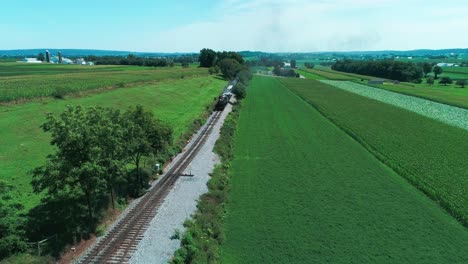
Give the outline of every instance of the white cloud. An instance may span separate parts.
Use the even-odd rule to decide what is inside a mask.
[[[464,10],[468,10],[468,1],[455,0],[448,2],[433,1],[371,0],[255,0],[251,1],[239,0],[224,0],[218,5],[216,14],[197,23],[189,24],[157,33],[144,49],[163,51],[197,51],[204,47],[222,50],[303,51],[404,49],[466,47],[468,36],[460,31],[468,22],[464,15]]]

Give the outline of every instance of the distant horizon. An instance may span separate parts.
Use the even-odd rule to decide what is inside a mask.
[[[359,50],[339,51],[335,50],[313,51],[273,51],[251,50],[214,50],[217,51],[227,51],[260,53],[281,54],[302,54],[325,53],[355,53],[378,52],[404,52],[427,51],[441,51],[458,50],[462,50],[468,52],[468,48],[445,48],[441,49],[421,48],[416,49],[404,50],[393,49],[377,50]],[[0,49],[0,55],[2,55],[1,52],[28,51],[44,51],[48,50],[57,51],[87,51],[110,52],[131,53],[154,54],[195,54],[201,51],[189,51],[185,52],[181,51],[175,52],[145,51],[127,50],[101,49],[75,48],[26,48],[24,49]]]
[[[468,17],[464,14],[468,7],[468,1],[462,0],[441,1],[431,0],[271,0],[208,0],[190,1],[186,0],[168,1],[141,0],[133,2],[126,0],[85,0],[64,3],[58,0],[19,0],[2,3],[3,14],[0,18],[1,50],[27,49],[33,45],[41,47],[79,47],[86,49],[171,53],[191,53],[207,47],[217,50],[231,50],[235,51],[256,50],[279,53],[329,52],[400,50],[415,50],[422,46],[431,49],[447,49],[454,46],[465,46],[468,41],[468,35],[460,33],[460,28],[468,24]]]

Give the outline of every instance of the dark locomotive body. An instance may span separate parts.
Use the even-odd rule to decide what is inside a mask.
[[[216,105],[215,108],[216,111],[220,111],[224,110],[225,107],[228,103],[232,95],[230,92],[228,93],[224,93],[218,97],[218,100]]]
[[[237,81],[233,81],[223,92],[218,98],[217,102],[215,106],[215,111],[220,111],[224,110],[225,106],[229,103],[229,101],[232,96],[232,90]]]

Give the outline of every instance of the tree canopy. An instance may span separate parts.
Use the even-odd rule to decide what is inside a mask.
[[[439,66],[434,66],[432,70],[433,70],[435,77],[435,79],[438,79],[438,77],[441,73],[442,75],[443,69]]]
[[[389,60],[364,61],[358,60],[341,60],[334,63],[331,69],[344,72],[361,74],[401,81],[409,82],[420,79],[423,74],[422,68],[414,63],[408,62],[404,62]]]
[[[444,84],[446,86],[448,84],[452,84],[453,82],[453,80],[449,77],[442,77],[439,82],[439,84]]]
[[[109,196],[114,204],[114,190],[117,184],[133,181],[128,173],[127,164],[134,163],[137,169],[137,182],[140,183],[140,164],[142,157],[147,156],[165,151],[172,142],[172,132],[171,128],[155,119],[151,113],[144,111],[143,107],[139,106],[130,109],[124,113],[110,108],[93,107],[86,109],[80,106],[73,107],[69,106],[60,116],[48,115],[47,120],[42,126],[43,130],[51,134],[51,144],[56,147],[56,152],[48,156],[44,165],[33,170],[33,186],[35,192],[47,191],[48,195],[53,197],[62,195],[64,191],[74,196],[83,197],[88,213],[88,217],[91,221],[95,216],[100,198]],[[141,184],[137,184],[135,188],[141,188]]]

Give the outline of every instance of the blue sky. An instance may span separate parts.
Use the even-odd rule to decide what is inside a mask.
[[[219,50],[255,50],[284,52],[369,50],[395,49],[400,50],[424,48],[468,48],[468,34],[463,33],[468,25],[468,1],[462,0],[272,0],[177,0],[168,1],[148,0],[82,0],[76,1],[42,0],[6,0],[1,3],[0,28],[0,49],[53,48],[70,48],[168,52],[192,52],[207,47]]]

